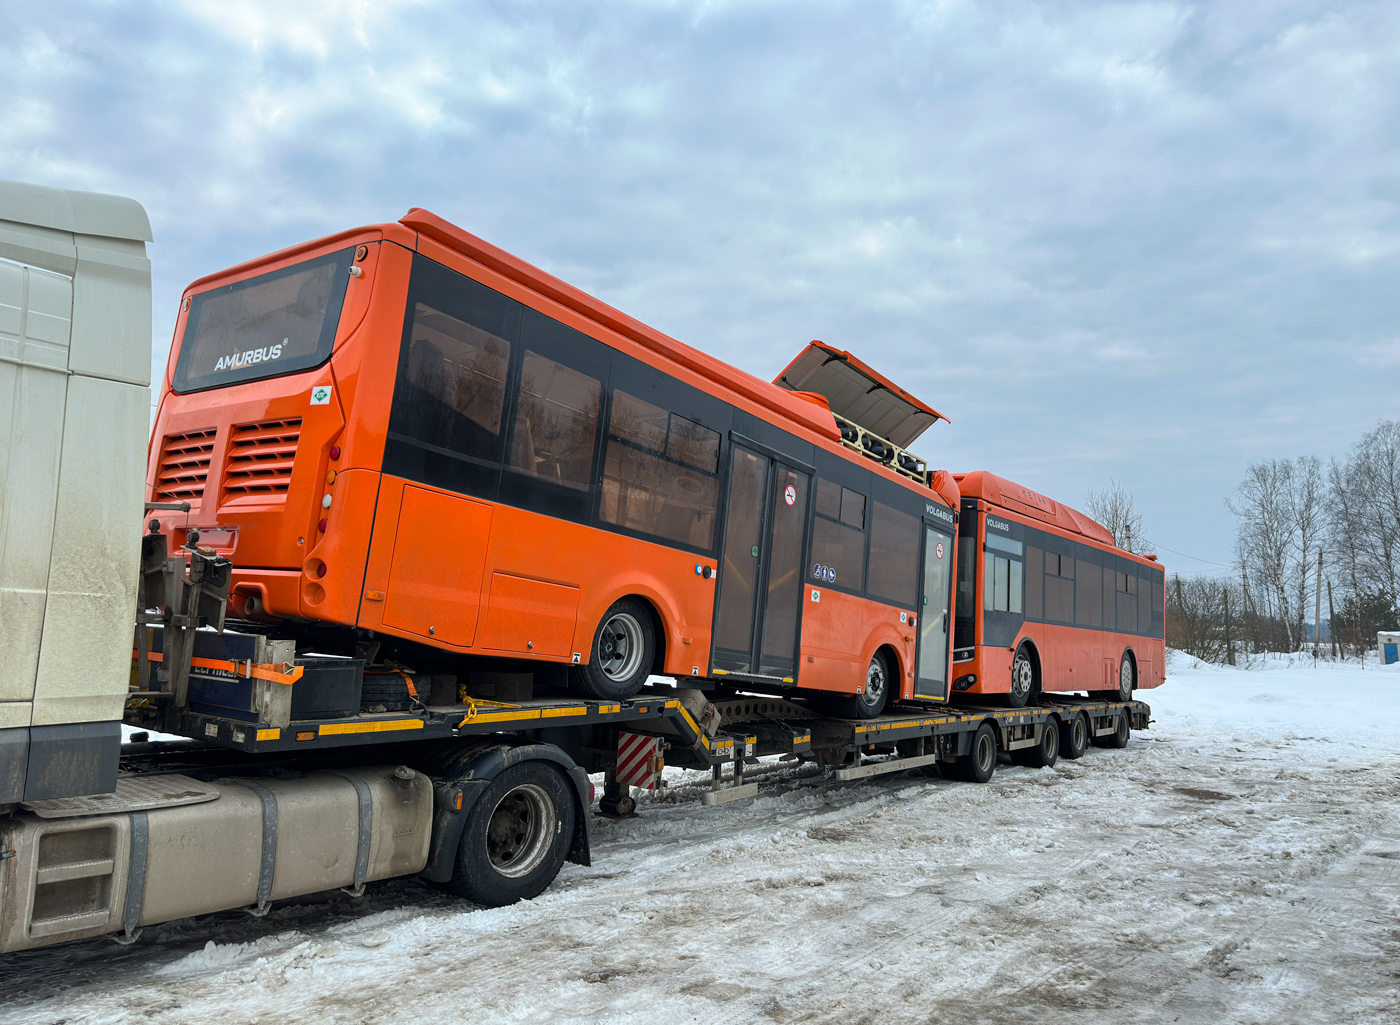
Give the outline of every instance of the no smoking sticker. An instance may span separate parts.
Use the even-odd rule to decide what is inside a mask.
[[[937,542],[935,549],[936,558],[940,560],[944,557],[944,547],[942,542]]]
[[[794,485],[789,485],[785,488],[784,495],[784,500],[788,506],[794,506],[796,499],[796,493]]]

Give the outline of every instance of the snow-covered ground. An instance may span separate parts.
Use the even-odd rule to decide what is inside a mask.
[[[624,1022],[1076,1022],[1342,1023],[1400,1022],[1400,667],[1271,662],[1250,672],[1202,666],[1178,656],[1165,687],[1144,694],[1156,721],[1121,751],[1093,749],[1084,759],[1037,771],[1004,765],[986,787],[901,774],[841,785],[808,769],[767,774],[754,802],[702,808],[693,776],[672,772],[673,786],[631,820],[597,823],[592,869],[569,865],[545,896],[513,908],[477,911],[410,881],[379,884],[358,902],[346,897],[280,908],[261,921],[236,912],[149,929],[134,947],[92,942],[0,958],[0,1020],[8,1022]]]

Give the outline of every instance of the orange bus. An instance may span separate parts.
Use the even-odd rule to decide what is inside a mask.
[[[947,700],[958,487],[947,473],[932,474],[904,448],[941,415],[841,351],[813,342],[774,384],[759,380],[660,333],[421,209],[395,223],[359,228],[269,255],[192,283],[182,299],[150,449],[151,500],[191,502],[188,517],[167,517],[177,545],[191,531],[234,564],[231,613],[270,624],[318,649],[459,672],[528,665],[537,682],[604,699],[634,695],[652,672],[694,678],[709,685],[804,689],[845,715],[874,716],[891,699]]]
[[[954,633],[953,691],[964,694],[1002,694],[1013,707],[1025,706],[1040,692],[1086,692],[1102,700],[1129,701],[1135,689],[1157,687],[1164,681],[1164,572],[1154,556],[1138,556],[1115,546],[1108,530],[1081,513],[1022,486],[983,471],[954,475],[961,493],[957,594]]]

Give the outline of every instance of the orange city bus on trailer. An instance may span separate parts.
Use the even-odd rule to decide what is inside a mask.
[[[815,342],[770,384],[661,334],[421,209],[394,223],[360,228],[285,250],[193,282],[182,299],[150,449],[151,500],[190,502],[189,516],[168,519],[176,544],[190,532],[234,564],[230,614],[277,624],[324,651],[393,657],[417,665],[468,655],[487,668],[532,661],[535,674],[598,699],[629,697],[655,672],[749,687],[801,687],[843,714],[874,717],[889,699],[947,700],[958,486],[903,450],[940,415],[847,354]]]
[[[1086,692],[1105,701],[1131,701],[1133,689],[1158,687],[1164,680],[1164,572],[1153,556],[1134,555],[1116,546],[1109,531],[1083,514],[1013,482],[981,471],[954,475],[960,490],[958,585],[954,634],[954,692],[970,694],[1004,694],[1013,707],[1025,706],[1039,692]]]

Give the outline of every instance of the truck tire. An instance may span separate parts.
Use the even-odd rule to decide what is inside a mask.
[[[473,806],[459,844],[455,867],[447,889],[483,907],[500,907],[535,897],[546,889],[555,878],[566,857],[574,834],[575,802],[568,782],[556,767],[543,761],[527,761],[507,768],[493,780]]]
[[[1127,747],[1130,736],[1130,727],[1127,712],[1124,710],[1116,714],[1115,729],[1113,733],[1093,738],[1093,742],[1096,746],[1121,749]]]
[[[1060,755],[1068,760],[1075,760],[1083,756],[1089,745],[1089,730],[1087,721],[1083,713],[1075,713],[1064,725],[1060,738]]]
[[[625,598],[614,603],[604,615],[595,633],[588,664],[569,667],[571,688],[584,697],[602,700],[616,700],[630,698],[640,691],[652,669],[656,648],[655,631],[652,618],[647,609],[635,599]]]
[[[948,776],[968,782],[985,783],[991,779],[995,771],[998,746],[995,731],[991,724],[985,721],[980,724],[973,737],[968,753],[959,757],[952,765],[946,767]]]
[[[1046,720],[1043,727],[1040,742],[1036,746],[1016,750],[1011,753],[1012,761],[1019,765],[1032,768],[1053,767],[1056,763],[1060,754],[1061,744],[1058,727],[1055,719],[1051,717]]]

